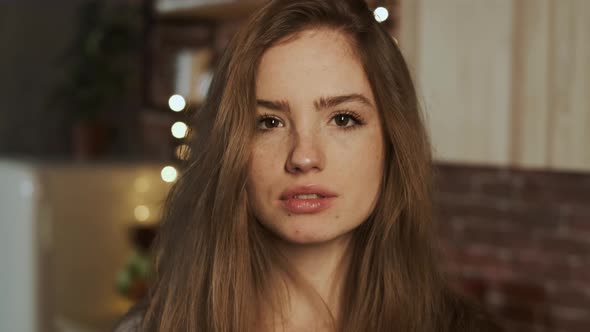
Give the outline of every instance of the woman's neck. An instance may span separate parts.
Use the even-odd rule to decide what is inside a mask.
[[[350,241],[350,235],[346,235],[328,242],[317,244],[307,244],[303,245],[283,242],[277,244],[277,248],[286,259],[290,267],[295,269],[296,274],[295,278],[286,278],[289,292],[288,306],[285,313],[288,321],[300,326],[303,331],[307,325],[321,321],[330,323],[330,316],[326,317],[325,304],[334,318],[338,320],[339,314],[343,284],[348,268],[350,257],[348,248]]]

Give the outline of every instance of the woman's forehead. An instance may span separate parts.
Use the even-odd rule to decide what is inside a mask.
[[[352,48],[349,37],[341,32],[331,29],[313,29],[304,31],[298,34],[297,38],[292,38],[285,42],[273,46],[264,53],[259,66],[256,84],[257,98],[278,100],[291,99],[314,100],[325,95],[343,95],[358,94],[366,96],[372,103],[373,99],[370,88],[362,63]]]
[[[261,65],[276,62],[283,63],[298,60],[293,57],[299,57],[308,56],[316,60],[320,60],[328,56],[333,60],[339,58],[342,60],[358,60],[351,38],[346,34],[338,30],[330,28],[321,27],[306,29],[296,33],[283,39],[266,50],[263,55],[261,61]]]

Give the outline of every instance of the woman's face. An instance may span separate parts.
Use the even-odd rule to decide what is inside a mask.
[[[248,176],[247,191],[255,216],[261,224],[283,240],[295,244],[317,244],[343,238],[367,219],[374,208],[378,195],[383,169],[383,141],[379,116],[370,86],[360,61],[355,55],[347,38],[341,32],[325,29],[303,31],[297,38],[277,45],[266,51],[261,60],[256,83],[257,109],[257,129]],[[309,195],[295,197],[296,193]]]

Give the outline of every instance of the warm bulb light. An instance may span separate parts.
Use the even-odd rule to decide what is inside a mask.
[[[387,9],[383,7],[377,7],[374,11],[374,16],[376,20],[376,21],[380,23],[385,21],[388,18],[389,14]]]
[[[176,112],[179,112],[183,110],[186,106],[186,102],[184,98],[180,95],[177,94],[170,97],[168,102],[170,109]]]
[[[181,160],[188,160],[190,156],[190,148],[188,145],[184,144],[177,146],[175,150],[176,157]]]
[[[167,166],[163,168],[161,172],[161,176],[163,180],[164,181],[169,183],[175,181],[177,176],[177,171],[174,167],[170,166]]]
[[[134,214],[137,221],[143,222],[147,221],[150,215],[150,212],[148,207],[143,205],[138,205],[134,210]]]
[[[181,139],[185,137],[187,133],[188,129],[188,126],[183,122],[178,122],[174,123],[171,128],[172,135],[176,138]]]

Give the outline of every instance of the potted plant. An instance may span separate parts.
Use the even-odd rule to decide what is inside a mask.
[[[61,59],[64,67],[64,79],[54,93],[51,104],[67,111],[72,128],[73,153],[78,157],[85,159],[96,157],[103,153],[108,142],[104,114],[121,106],[126,100],[136,77],[137,66],[133,64],[138,62],[140,39],[139,31],[141,22],[138,8],[125,4],[110,5],[103,1],[95,0],[82,6],[79,14],[76,33],[70,45]]]
[[[115,288],[118,294],[134,302],[136,302],[145,296],[147,292],[153,275],[152,256],[151,247],[157,233],[157,225],[136,225],[130,228],[129,233],[133,247],[133,251],[127,259],[125,264],[116,276],[115,284]]]

